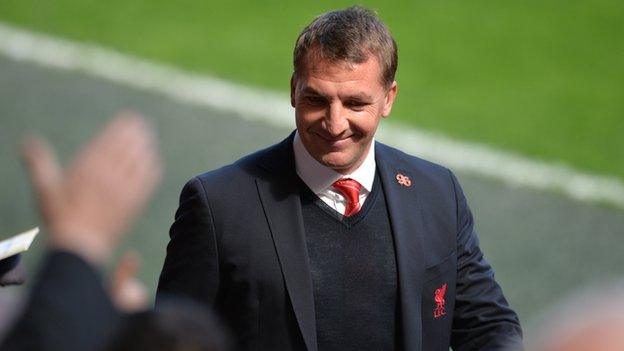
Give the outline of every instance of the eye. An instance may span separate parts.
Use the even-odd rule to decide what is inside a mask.
[[[322,106],[326,104],[326,100],[322,97],[318,96],[304,96],[303,99],[304,102],[309,105],[314,106]]]
[[[350,100],[344,103],[346,107],[355,111],[360,111],[364,109],[364,107],[368,106],[370,104],[369,103],[364,101],[358,100]]]

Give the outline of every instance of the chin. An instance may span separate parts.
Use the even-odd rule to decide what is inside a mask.
[[[340,173],[345,173],[348,171],[350,171],[354,164],[353,160],[349,158],[341,157],[341,155],[335,155],[329,154],[321,157],[318,161],[325,166],[331,168],[336,171]]]

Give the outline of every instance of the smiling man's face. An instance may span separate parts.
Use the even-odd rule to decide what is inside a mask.
[[[350,173],[362,164],[369,149],[381,118],[389,116],[397,91],[397,85],[395,81],[388,87],[382,84],[382,74],[380,65],[374,56],[370,56],[368,60],[359,64],[322,60],[309,64],[298,74],[294,75],[291,81],[291,103],[295,109],[297,130],[306,149],[318,162],[343,174]]]

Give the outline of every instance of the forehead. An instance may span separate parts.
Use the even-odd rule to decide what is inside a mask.
[[[374,90],[383,89],[381,69],[377,59],[373,56],[369,56],[367,60],[361,63],[355,63],[344,61],[331,61],[327,59],[313,60],[307,60],[306,65],[300,74],[299,81],[303,88],[309,88],[319,89],[325,87],[346,88],[366,90]]]

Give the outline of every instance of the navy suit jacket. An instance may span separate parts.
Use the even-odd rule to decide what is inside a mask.
[[[181,293],[207,303],[215,309],[233,330],[243,349],[272,350],[317,350],[315,311],[292,143],[292,135],[280,143],[246,157],[226,167],[197,176],[185,185],[171,230],[167,253],[158,288],[157,299],[168,293]],[[480,250],[470,211],[457,180],[448,169],[409,155],[378,142],[375,147],[377,167],[386,198],[395,245],[398,279],[401,331],[398,342],[404,350],[467,350],[496,350],[520,347],[521,331],[516,314],[509,308],[492,270]],[[408,186],[398,183],[397,174],[408,176],[412,183]]]

